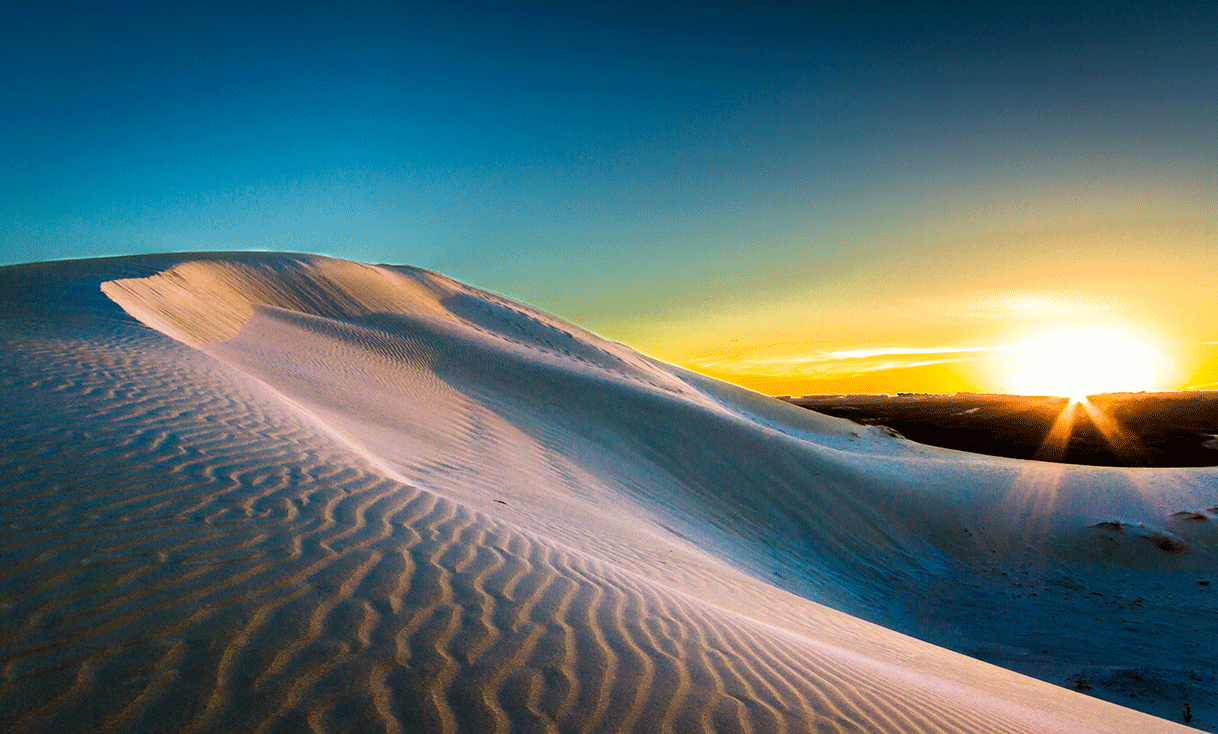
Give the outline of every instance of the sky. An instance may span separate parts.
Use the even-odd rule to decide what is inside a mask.
[[[653,356],[767,393],[1021,391],[1010,357],[1051,331],[1089,325],[1135,339],[1167,359],[1150,388],[1218,387],[1218,325],[1213,305],[1218,275],[1218,3],[784,4],[670,2],[492,3],[119,3],[3,3],[0,17],[0,264],[171,251],[278,250],[321,253],[366,262],[417,265],[529,303]]]

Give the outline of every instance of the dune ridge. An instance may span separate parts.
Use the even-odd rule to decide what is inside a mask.
[[[1150,543],[1114,541],[1127,556],[1100,559],[1111,568],[1205,567],[1213,542],[1204,523],[1162,525],[1161,508],[1197,502],[1209,487],[1207,474],[1173,474],[1155,495],[1127,491],[1096,509],[1094,479],[1127,475],[1083,472],[1051,477],[1062,495],[1052,516],[1011,513],[1010,486],[1029,481],[1027,466],[931,450],[788,406],[664,365],[538,311],[425,271],[362,265],[313,256],[240,254],[133,258],[0,269],[0,285],[11,306],[3,313],[5,445],[0,626],[0,729],[8,731],[1000,731],[1170,731],[1177,725],[950,652],[812,601],[924,626],[901,602],[920,579],[959,580],[950,572],[998,554],[1015,557],[1035,526],[1045,564],[1097,551],[1086,520],[1108,511],[1176,533],[1189,552],[1164,560]],[[62,305],[44,314],[23,305],[57,297]],[[988,536],[974,518],[995,519]]]

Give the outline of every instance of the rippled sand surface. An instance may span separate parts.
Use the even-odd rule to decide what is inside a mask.
[[[869,622],[866,618],[947,644],[983,633],[960,622],[945,633],[935,619],[991,614],[984,594],[951,599],[967,573],[1031,552],[1061,573],[1108,569],[1189,579],[1213,566],[1213,524],[1154,525],[1173,511],[1202,503],[1214,485],[1208,473],[1162,475],[1121,485],[1102,472],[1033,477],[1022,462],[964,458],[783,404],[661,364],[544,313],[428,272],[305,256],[249,253],[155,256],[0,268],[0,410],[4,427],[0,474],[0,731],[429,732],[1139,732],[1177,730],[1178,725],[962,655]],[[934,587],[956,612],[919,612],[918,594]],[[1185,550],[1170,553],[1143,536],[1168,532]],[[1093,521],[1119,514],[1124,526],[1096,528]],[[1184,618],[1213,610],[1198,596]]]

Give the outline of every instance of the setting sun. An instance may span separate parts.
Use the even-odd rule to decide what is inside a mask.
[[[1174,364],[1159,349],[1110,325],[1074,324],[1055,328],[1014,346],[1006,360],[1007,380],[1010,391],[1021,394],[1058,395],[1078,400],[1090,394],[1164,389],[1171,376]]]

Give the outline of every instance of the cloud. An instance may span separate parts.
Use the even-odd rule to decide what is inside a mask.
[[[781,376],[816,378],[856,375],[862,373],[911,368],[984,359],[991,355],[1020,348],[1016,343],[990,346],[942,347],[910,347],[894,346],[858,348],[827,351],[800,351],[792,354],[791,347],[773,348],[741,353],[723,354],[690,360],[686,365],[695,369],[706,370],[722,374]]]
[[[997,346],[959,347],[936,347],[926,348],[904,347],[885,347],[877,348],[840,350],[824,353],[829,359],[864,359],[879,356],[898,356],[965,353],[982,352],[1007,351],[1016,348],[1018,345],[1001,345]]]

